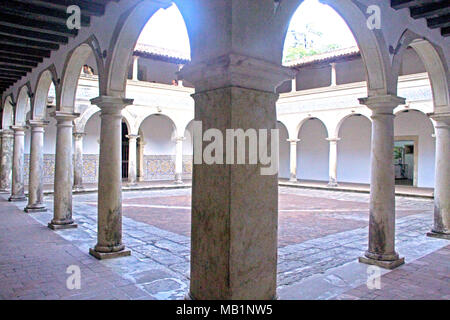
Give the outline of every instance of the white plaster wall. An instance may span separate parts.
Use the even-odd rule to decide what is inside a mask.
[[[140,128],[141,131],[144,137],[144,155],[175,155],[176,151],[176,144],[173,140],[174,136],[174,131],[173,124],[167,117],[163,116],[153,115],[145,119]]]
[[[418,136],[418,175],[417,179],[418,187],[434,187],[435,150],[435,138],[431,137],[434,132],[431,121],[422,113],[411,109],[409,112],[401,112],[396,116],[394,124],[395,128],[395,136]]]
[[[83,154],[99,154],[100,127],[100,117],[98,112],[89,119],[85,127],[85,135],[83,139]]]
[[[351,116],[342,123],[339,133],[341,139],[338,143],[337,176],[338,183],[341,182],[364,183],[370,183],[370,158],[371,136],[371,124],[370,120],[363,116]]]
[[[301,139],[297,146],[297,178],[304,180],[313,180],[328,181],[329,155],[329,144],[327,140],[327,133],[325,127],[321,121],[315,119],[306,121],[302,126],[299,133],[299,139]]]
[[[278,122],[277,127],[279,130],[279,178],[289,178],[290,176],[290,144],[287,140],[288,138],[288,134],[287,130],[284,125],[280,125]]]

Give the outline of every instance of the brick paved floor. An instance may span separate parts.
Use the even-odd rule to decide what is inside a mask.
[[[367,247],[368,203],[369,196],[365,194],[320,190],[313,190],[281,187],[280,192],[278,290],[281,299],[333,299],[365,283],[367,276],[367,266],[355,262]],[[14,212],[13,217],[27,217],[29,222],[52,236],[71,248],[75,246],[82,259],[107,268],[120,279],[126,279],[141,294],[140,298],[168,299],[183,299],[188,289],[190,213],[190,189],[173,190],[133,191],[123,193],[123,224],[124,242],[132,251],[131,257],[99,262],[87,255],[88,249],[96,244],[96,194],[74,195],[74,218],[79,225],[78,229],[60,231],[56,234],[45,227],[52,216],[52,197],[46,197],[46,204],[49,212],[32,214],[28,217],[20,211]],[[407,263],[414,261],[447,245],[447,241],[425,237],[432,223],[432,200],[398,197],[396,202],[397,210],[397,248],[401,255],[406,257]],[[40,254],[50,260],[55,256],[41,249]],[[95,291],[89,296],[87,291],[77,297],[97,297]],[[12,280],[0,269],[0,279]],[[23,208],[27,203],[16,203],[16,207]],[[121,297],[118,292],[116,295],[112,294],[105,298]],[[14,229],[6,229],[7,233],[13,233]],[[8,242],[16,236],[8,235]],[[49,274],[58,272],[50,268]],[[14,225],[14,221],[3,224]],[[40,264],[36,263],[33,268],[38,268]],[[16,264],[12,258],[9,264]],[[98,279],[100,287],[103,279]],[[1,200],[0,208],[4,207]]]
[[[131,281],[122,277],[100,262],[90,256],[85,252],[79,250],[76,246],[44,226],[38,223],[34,219],[18,209],[14,205],[2,200],[0,206],[0,299],[142,299],[153,299],[148,293],[138,287]],[[67,268],[72,265],[80,266],[81,275],[81,290],[68,290],[66,283],[70,274],[66,274]]]
[[[396,300],[415,299],[426,300],[430,299],[435,300],[439,299],[450,300],[450,245],[449,245],[426,256],[411,262],[382,276],[379,289],[374,288],[369,289],[367,285],[362,285],[343,294],[336,298],[340,299],[390,300],[394,299]]]

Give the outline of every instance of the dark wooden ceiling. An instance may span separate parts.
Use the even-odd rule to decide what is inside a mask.
[[[90,25],[91,17],[104,15],[105,7],[109,2],[119,0],[1,0],[0,5],[0,94],[28,73],[46,58],[50,57],[51,51],[58,50],[61,44],[67,44],[69,39],[78,36],[78,29],[69,30],[66,23],[68,18],[67,7],[71,5],[78,5],[81,10],[81,27],[86,27]]]
[[[427,22],[428,27],[432,29],[440,28],[442,36],[446,37],[450,36],[450,0],[391,0],[391,7],[397,10],[407,8],[409,8],[411,17],[415,19],[420,19],[425,18]]]

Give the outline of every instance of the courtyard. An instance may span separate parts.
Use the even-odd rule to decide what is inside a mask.
[[[1,196],[0,259],[0,299],[185,299],[189,286],[190,238],[191,230],[191,188],[128,191],[123,193],[123,242],[132,252],[131,256],[99,261],[89,255],[89,249],[95,245],[97,237],[97,193],[73,195],[73,217],[79,228],[54,232],[46,227],[53,216],[53,200],[51,194],[45,197],[46,212],[27,214],[23,213],[26,202],[7,203],[5,194]],[[400,255],[405,258],[405,264],[393,271],[380,269],[381,288],[370,290],[366,284],[370,267],[357,261],[367,248],[369,195],[364,193],[279,187],[278,245],[278,298],[286,299],[450,299],[450,248],[447,241],[425,236],[433,222],[433,200],[424,198],[396,196],[396,246]],[[77,265],[81,272],[81,289],[68,290],[66,283],[68,276],[67,267]]]

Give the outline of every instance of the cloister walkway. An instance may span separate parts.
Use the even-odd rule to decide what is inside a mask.
[[[339,183],[339,187],[329,187],[327,181],[300,180],[296,182],[291,182],[286,179],[279,179],[279,186],[313,189],[327,190],[362,193],[370,193],[370,184],[349,183],[345,182]],[[123,191],[150,190],[191,188],[191,180],[184,179],[182,184],[176,184],[172,181],[167,180],[139,182],[133,185],[128,185],[124,180],[123,185]],[[396,196],[406,196],[426,198],[433,198],[433,188],[424,188],[405,185],[396,185]],[[74,190],[74,194],[97,192],[99,186],[95,183],[85,183],[83,190]],[[47,196],[53,194],[53,184],[44,184],[44,192]]]
[[[190,232],[190,189],[170,190],[130,191],[123,194],[123,232],[125,245],[133,251],[130,257],[99,261],[88,254],[88,249],[95,244],[97,223],[96,193],[74,195],[74,218],[79,228],[55,232],[45,227],[52,217],[52,196],[45,197],[49,212],[26,214],[20,209],[26,206],[24,202],[8,203],[4,194],[0,198],[0,299],[183,299],[188,289],[189,278]],[[365,249],[367,243],[368,195],[355,193],[281,187],[280,192],[279,225],[278,290],[280,299],[375,299],[381,296],[397,299],[423,297],[429,290],[434,290],[432,297],[440,299],[449,299],[449,289],[448,241],[424,236],[432,222],[432,200],[397,197],[397,246],[400,254],[406,258],[406,265],[393,272],[382,271],[383,277],[402,284],[403,291],[386,294],[383,290],[365,291],[368,266],[359,263],[355,260]],[[81,271],[81,290],[68,290],[65,283],[70,275],[65,270],[72,265],[79,266]],[[427,287],[426,291],[419,290],[422,285]]]

